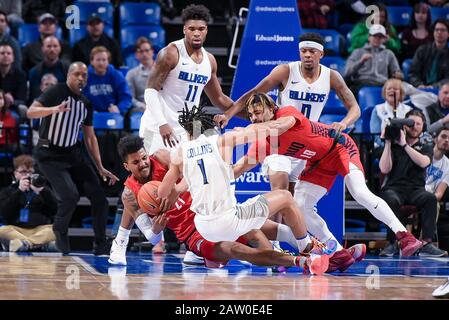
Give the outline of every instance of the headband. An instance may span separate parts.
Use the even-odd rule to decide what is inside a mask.
[[[302,41],[300,42],[299,43],[299,50],[301,50],[303,48],[312,48],[316,49],[320,51],[324,51],[324,46],[314,41]]]

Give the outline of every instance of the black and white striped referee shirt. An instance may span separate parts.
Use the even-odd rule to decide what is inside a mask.
[[[75,95],[65,83],[60,83],[49,88],[36,100],[45,107],[51,107],[56,106],[67,100],[70,111],[66,112],[61,112],[50,115],[41,119],[39,130],[39,138],[48,140],[51,145],[61,147],[70,147],[76,144],[78,140],[80,127],[83,125],[92,126],[93,112],[93,107],[87,98],[83,95]]]

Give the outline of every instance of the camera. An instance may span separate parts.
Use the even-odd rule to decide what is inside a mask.
[[[32,174],[29,176],[30,184],[37,188],[40,188],[44,186],[46,182],[46,178],[42,175],[38,174]]]
[[[414,125],[414,120],[409,118],[402,119],[394,118],[392,119],[390,118],[386,127],[385,128],[385,139],[388,140],[394,141],[399,140],[400,136],[400,132],[402,129],[404,125],[409,127],[413,127]]]

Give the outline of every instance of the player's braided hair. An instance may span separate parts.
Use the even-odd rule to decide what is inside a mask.
[[[181,111],[178,111],[180,114],[178,118],[178,121],[183,128],[192,136],[195,137],[201,134],[210,129],[214,129],[215,123],[213,120],[213,115],[205,112],[203,104],[198,107],[194,105],[190,111],[186,103],[185,106]]]

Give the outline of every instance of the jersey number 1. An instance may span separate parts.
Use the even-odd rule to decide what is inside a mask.
[[[204,163],[203,159],[199,159],[198,161],[197,159],[197,163],[200,168],[201,172],[203,176],[203,184],[208,184],[208,182],[205,169]]]
[[[301,112],[308,118],[310,117],[311,109],[311,105],[309,104],[302,104],[302,107]]]
[[[198,89],[198,86],[190,85],[189,84],[189,89],[187,95],[185,99],[185,101],[192,102],[194,102]]]

